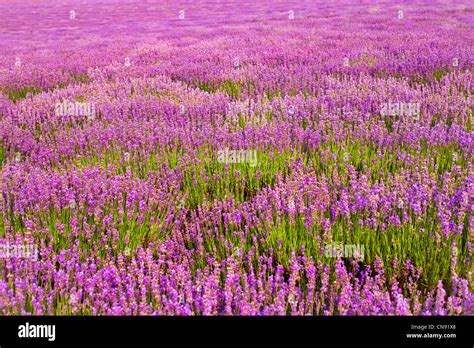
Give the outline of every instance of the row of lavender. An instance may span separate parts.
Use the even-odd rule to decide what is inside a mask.
[[[0,314],[22,314],[319,315],[456,315],[472,313],[474,296],[472,290],[473,184],[472,87],[472,47],[467,46],[473,8],[466,3],[437,5],[383,3],[375,6],[351,2],[336,5],[308,2],[289,4],[241,3],[224,7],[201,1],[182,8],[167,4],[91,2],[77,6],[62,0],[55,9],[40,3],[0,4],[11,16],[5,21],[0,60]]]

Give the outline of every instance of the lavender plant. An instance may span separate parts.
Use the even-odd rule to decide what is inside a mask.
[[[329,2],[257,3],[245,0],[218,5],[199,0],[178,8],[166,1],[155,7],[137,0],[118,7],[110,3],[56,1],[54,7],[28,0],[20,3],[0,3],[3,29],[0,34],[0,314],[5,315],[461,315],[473,313],[472,255],[473,219],[472,47],[467,46],[472,30],[472,2],[429,4],[386,2],[374,6],[356,1],[334,4]]]

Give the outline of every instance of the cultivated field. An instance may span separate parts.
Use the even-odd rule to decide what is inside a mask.
[[[241,1],[225,3],[197,0],[179,5],[169,1],[0,1],[0,314],[5,315],[405,315],[457,315],[473,313],[472,259],[474,178],[473,171],[474,146],[471,91],[473,86],[473,2],[454,1],[432,3],[297,1],[293,2]]]

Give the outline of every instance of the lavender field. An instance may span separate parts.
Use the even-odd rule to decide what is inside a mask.
[[[468,315],[474,313],[472,242],[474,236],[473,113],[471,95],[473,84],[473,30],[474,6],[472,1],[405,2],[387,1],[306,1],[284,2],[258,1],[212,2],[126,1],[0,0],[0,315]]]

